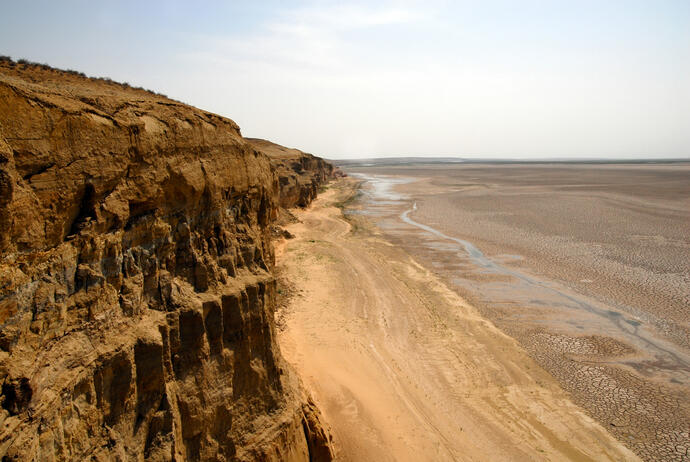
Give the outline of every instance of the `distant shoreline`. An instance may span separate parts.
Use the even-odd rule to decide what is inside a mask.
[[[329,162],[341,167],[380,167],[421,165],[474,164],[516,164],[539,165],[551,164],[562,165],[604,165],[608,164],[615,165],[639,165],[660,164],[664,165],[675,164],[690,164],[690,158],[660,159],[622,159],[618,160],[612,159],[536,159],[532,160],[524,159],[479,159],[457,158],[430,158],[408,157],[393,158],[349,159],[329,159]]]

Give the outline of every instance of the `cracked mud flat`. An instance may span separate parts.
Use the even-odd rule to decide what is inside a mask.
[[[572,401],[552,377],[531,359],[523,349],[400,247],[392,244],[370,220],[356,215],[345,221],[340,208],[355,191],[355,181],[344,179],[333,185],[307,209],[294,212],[300,221],[286,227],[295,237],[276,246],[282,309],[277,312],[280,346],[285,357],[297,370],[332,428],[339,460],[414,461],[474,460],[478,461],[591,460],[639,460]]]
[[[402,247],[441,278],[505,332],[514,337],[541,366],[548,370],[583,408],[645,460],[688,460],[690,419],[690,301],[690,164],[670,165],[580,165],[560,166],[538,165],[478,165],[407,168],[370,168],[357,170],[366,181],[358,212],[376,222],[390,241]]]

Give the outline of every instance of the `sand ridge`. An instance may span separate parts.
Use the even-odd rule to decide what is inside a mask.
[[[365,220],[346,221],[337,205],[354,193],[354,181],[342,179],[319,197],[309,209],[295,212],[300,221],[286,227],[296,237],[277,246],[277,258],[282,290],[291,292],[277,316],[281,317],[279,340],[284,357],[296,368],[332,427],[341,460],[639,460],[572,402],[552,378],[513,341],[400,248],[392,245]]]

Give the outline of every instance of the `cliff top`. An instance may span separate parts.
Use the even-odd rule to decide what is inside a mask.
[[[168,114],[176,109],[190,110],[198,116],[210,120],[221,121],[237,135],[241,135],[239,126],[232,120],[171,99],[164,95],[139,87],[134,87],[126,83],[115,82],[109,78],[87,77],[84,73],[54,68],[45,64],[32,63],[24,60],[14,61],[6,57],[0,57],[0,84],[11,88],[20,95],[36,101],[41,104],[61,108],[73,113],[83,111],[128,125],[145,114],[160,111]]]
[[[312,154],[304,152],[295,148],[289,148],[264,139],[256,138],[251,138],[245,137],[245,140],[251,144],[255,148],[272,158],[279,159],[294,159],[305,155],[309,156],[313,156]]]

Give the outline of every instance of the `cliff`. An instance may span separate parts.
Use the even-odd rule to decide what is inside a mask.
[[[140,89],[55,70],[5,61],[0,63],[0,230],[0,455],[5,460],[331,460],[330,444],[317,411],[282,358],[276,344],[273,315],[276,286],[272,272],[274,257],[269,228],[279,206],[305,205],[315,196],[315,186],[330,175],[331,166],[312,157],[300,164],[303,172],[317,168],[307,193],[280,186],[286,159],[270,158],[245,140],[235,122]]]
[[[288,208],[297,205],[303,207],[309,204],[317,195],[319,185],[323,183],[329,178],[340,174],[339,170],[335,169],[333,165],[320,158],[293,148],[287,148],[266,140],[253,138],[245,138],[254,148],[270,157],[274,164],[274,169],[278,177],[279,201],[281,207]]]

